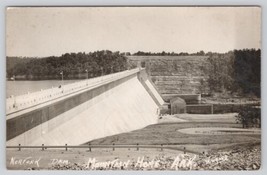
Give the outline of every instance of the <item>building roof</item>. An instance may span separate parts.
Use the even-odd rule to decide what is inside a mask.
[[[175,103],[184,104],[185,105],[186,104],[185,100],[179,97],[174,97],[176,98],[172,98],[170,101],[171,104]]]

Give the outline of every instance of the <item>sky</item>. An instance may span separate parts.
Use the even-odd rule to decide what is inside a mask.
[[[36,57],[59,56],[65,53],[78,52],[91,52],[99,50],[107,50],[134,53],[138,51],[153,52],[184,52],[193,53],[202,50],[206,52],[210,51],[215,52],[227,52],[234,49],[255,48],[261,48],[261,9],[258,7],[74,7],[11,7],[6,9],[6,56]]]

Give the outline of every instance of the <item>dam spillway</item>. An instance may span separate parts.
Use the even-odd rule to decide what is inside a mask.
[[[147,84],[145,74],[145,70],[139,69],[123,72],[120,77],[114,78],[87,89],[82,90],[48,102],[33,107],[33,109],[25,109],[26,112],[20,111],[10,114],[7,118],[7,145],[43,145],[62,145],[66,144],[71,145],[77,145],[85,143],[91,140],[134,130],[139,129],[151,124],[157,123],[158,116],[157,115],[158,105],[157,98],[160,102],[160,97],[155,90],[149,93],[142,83]],[[153,94],[157,97],[152,98]]]

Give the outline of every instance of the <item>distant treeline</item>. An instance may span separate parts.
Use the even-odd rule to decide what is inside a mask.
[[[88,76],[89,78],[104,75],[121,71],[135,67],[122,53],[118,52],[113,52],[106,50],[102,50],[104,51],[99,51],[87,53],[67,53],[62,55],[58,57],[54,56],[42,58],[31,58],[11,57],[7,57],[7,78],[11,78],[15,75],[16,80],[17,79],[40,80],[45,79],[60,79],[62,70],[65,79],[70,79],[85,78]]]
[[[137,52],[132,54],[132,55],[139,56],[191,56],[189,55],[194,56],[202,56],[211,54],[211,52],[205,53],[204,51],[200,51],[195,53],[179,52],[181,53],[169,52],[164,52],[166,51],[158,52],[147,52],[139,51]],[[130,55],[129,51],[128,53],[127,51],[126,55]]]
[[[230,51],[227,53],[222,54],[214,53],[210,54],[208,60],[208,65],[205,69],[206,73],[208,76],[208,81],[211,92],[221,92],[223,91],[238,92],[238,94],[250,94],[250,93],[255,95],[260,96],[261,88],[261,50],[249,49],[244,49],[242,50],[238,50]]]

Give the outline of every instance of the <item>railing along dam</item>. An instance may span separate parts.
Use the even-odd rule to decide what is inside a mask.
[[[86,80],[78,82],[36,92],[6,99],[7,135],[7,145],[39,145],[43,144],[48,145],[59,145],[66,144],[78,145],[94,139],[138,129],[157,122],[157,112],[158,106],[161,102],[160,96],[147,80],[145,70],[141,69],[134,69]]]
[[[12,96],[6,99],[6,114],[8,115],[12,113],[16,112],[35,106],[46,102],[52,100],[74,93],[83,89],[93,87],[109,81],[115,80],[132,74],[140,71],[138,70],[140,69],[132,69],[134,70],[130,70],[116,73],[103,76],[80,81],[73,83],[64,85],[62,84],[60,88],[58,87],[53,87],[50,89],[41,90],[36,92],[26,94],[18,96]]]

